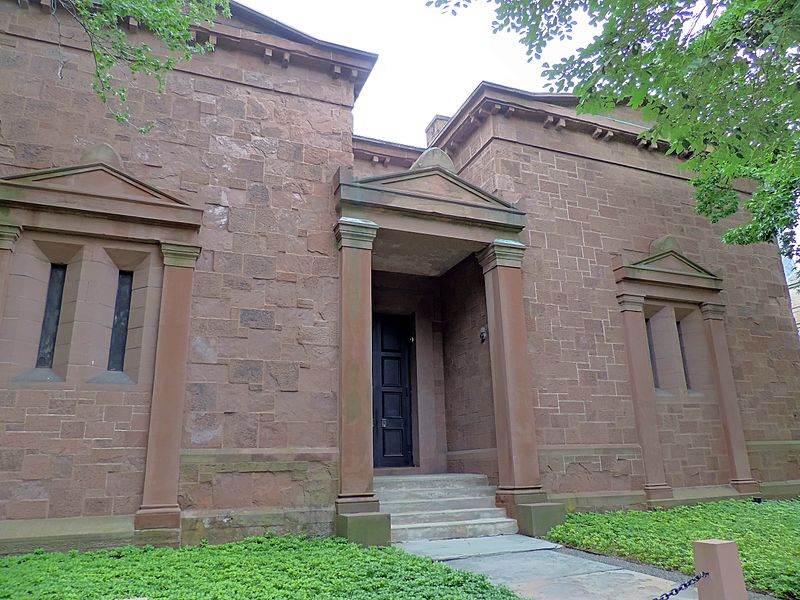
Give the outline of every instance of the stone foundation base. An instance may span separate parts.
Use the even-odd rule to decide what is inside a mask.
[[[181,523],[181,536],[180,540],[182,545],[198,545],[204,540],[215,544],[231,542],[249,537],[260,536],[270,533],[281,535],[286,534],[305,534],[313,536],[330,536],[333,532],[334,512],[332,508],[263,509],[189,510],[183,512]]]
[[[516,517],[520,534],[535,537],[542,537],[552,528],[564,522],[566,518],[566,508],[564,504],[560,503],[545,502],[536,504],[521,504],[516,507]]]
[[[31,552],[38,549],[49,551],[90,550],[117,547],[133,544],[135,535],[132,516],[120,517],[78,517],[47,519],[15,520],[0,521],[0,554],[17,554]]]
[[[336,535],[364,546],[386,546],[391,545],[391,521],[389,513],[370,512],[366,513],[349,513],[336,515],[335,527]]]

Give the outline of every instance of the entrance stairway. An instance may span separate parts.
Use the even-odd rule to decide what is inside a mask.
[[[430,475],[405,475],[377,476],[374,480],[375,492],[380,501],[381,511],[391,513],[391,532],[392,542],[480,537],[517,533],[517,522],[507,517],[504,509],[495,507],[495,488],[489,485],[487,477],[481,474],[434,474]]]

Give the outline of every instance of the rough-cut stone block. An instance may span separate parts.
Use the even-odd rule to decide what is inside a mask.
[[[240,326],[256,329],[274,329],[275,325],[274,312],[272,311],[257,309],[240,309]]]
[[[558,503],[540,503],[538,504],[521,504],[516,506],[516,516],[519,528],[519,533],[533,537],[540,537],[546,534],[549,530],[565,521],[566,515],[566,509],[564,504]]]
[[[335,534],[339,536],[364,546],[388,546],[391,542],[391,518],[389,513],[370,512],[368,513],[359,513],[337,514],[335,522]]]

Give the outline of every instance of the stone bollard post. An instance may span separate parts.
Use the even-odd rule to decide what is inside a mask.
[[[748,596],[743,575],[742,568],[737,546],[735,542],[713,539],[708,540],[695,541],[693,545],[695,568],[698,573],[708,572],[709,576],[701,580],[698,585],[698,594],[699,600],[747,600]]]

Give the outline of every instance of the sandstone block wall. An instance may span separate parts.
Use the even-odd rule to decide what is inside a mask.
[[[193,295],[184,447],[216,449],[222,463],[228,449],[315,449],[298,462],[320,482],[312,504],[327,505],[333,503],[336,473],[329,456],[337,444],[337,364],[338,265],[332,230],[336,219],[329,182],[335,168],[352,164],[352,126],[353,82],[302,66],[265,63],[257,53],[222,48],[180,66],[167,77],[166,94],[158,95],[149,82],[134,83],[129,92],[131,114],[157,125],[147,136],[118,125],[90,90],[92,59],[73,39],[81,39],[76,29],[62,17],[63,47],[58,46],[55,19],[37,9],[24,10],[5,0],[0,7],[0,174],[8,175],[38,168],[75,164],[85,148],[106,141],[121,154],[124,171],[205,210]],[[126,392],[123,388],[82,392],[39,385],[23,389],[3,381],[0,435],[0,470],[7,482],[0,493],[0,519],[133,513],[138,507],[149,412],[149,391]],[[232,476],[223,470],[200,484],[187,474],[183,492],[197,507],[224,508],[253,505],[258,493],[245,485],[237,497],[224,494]],[[73,498],[76,492],[55,491],[59,481],[90,490],[84,498]],[[294,483],[287,483],[292,504],[308,500]]]
[[[629,263],[649,255],[649,242],[666,234],[676,237],[684,254],[724,279],[721,301],[727,305],[726,329],[747,440],[797,440],[800,436],[799,392],[800,388],[800,347],[788,305],[788,297],[775,245],[740,247],[723,245],[719,239],[727,224],[711,226],[705,218],[695,214],[693,193],[675,159],[617,142],[600,142],[576,131],[544,129],[538,121],[496,115],[488,119],[453,156],[462,176],[509,201],[528,213],[527,244],[523,277],[530,355],[534,368],[538,443],[548,446],[636,444],[623,335],[611,262],[616,255]],[[727,476],[727,465],[716,406],[709,399],[667,394],[659,395],[660,438],[667,454],[668,480],[675,486],[723,483]],[[552,491],[605,490],[612,470],[603,475],[586,473],[583,481],[565,480],[563,474],[550,482]],[[792,479],[795,473],[790,463],[779,469],[777,459],[759,459],[772,466],[759,471],[764,479]],[[632,489],[638,489],[641,472],[637,466],[628,482]]]

